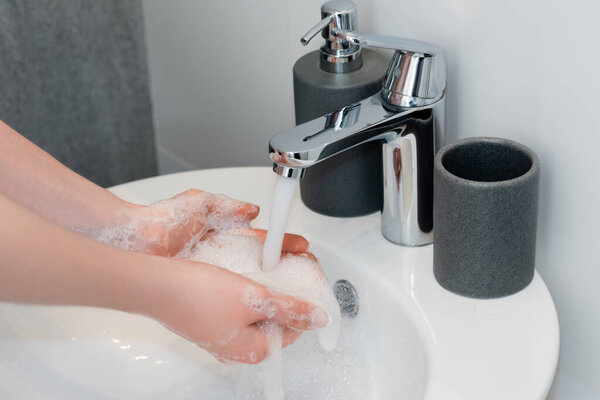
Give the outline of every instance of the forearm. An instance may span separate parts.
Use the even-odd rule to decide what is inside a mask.
[[[20,135],[0,120],[0,193],[38,214],[62,226],[78,230],[88,230],[121,222],[120,210],[133,206],[67,168],[47,153]]]
[[[283,345],[291,344],[299,335],[298,330],[313,329],[325,326],[329,320],[326,314],[311,303],[282,294],[272,293],[266,287],[238,274],[207,264],[135,253],[108,246],[57,225],[0,195],[0,301],[40,304],[96,306],[141,314],[155,319],[173,331],[207,349],[218,357],[244,362],[255,363],[265,358],[269,350],[268,340],[260,327],[266,321],[273,321],[283,325]]]
[[[104,307],[149,315],[162,300],[159,295],[162,287],[167,284],[178,264],[172,260],[125,251],[94,241],[84,236],[55,225],[0,195],[0,282],[0,301],[6,301],[41,304],[63,304]],[[155,294],[148,296],[148,292]]]

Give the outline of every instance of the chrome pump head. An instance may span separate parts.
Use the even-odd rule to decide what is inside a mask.
[[[342,38],[335,36],[332,32],[333,29],[349,31],[356,31],[358,28],[356,5],[350,0],[331,0],[324,3],[321,8],[321,16],[322,20],[310,29],[300,40],[303,45],[307,45],[313,37],[320,33],[325,40],[325,44],[321,47],[320,60],[320,68],[328,72],[335,73],[341,73],[350,72],[359,69],[362,65],[361,48],[360,44],[350,42]]]

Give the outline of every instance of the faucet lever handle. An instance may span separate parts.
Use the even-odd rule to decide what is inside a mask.
[[[371,47],[382,48],[414,53],[422,55],[424,57],[431,57],[444,55],[446,51],[442,48],[433,44],[416,40],[372,33],[365,33],[348,30],[333,28],[330,33],[336,37],[354,44],[361,45],[365,45]]]
[[[442,97],[446,84],[446,71],[445,50],[439,46],[416,40],[371,33],[364,33],[332,28],[329,34],[353,44],[358,45],[396,50],[389,64],[381,93],[384,102],[390,109],[423,106],[434,103]]]

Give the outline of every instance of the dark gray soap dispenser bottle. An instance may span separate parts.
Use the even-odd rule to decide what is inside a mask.
[[[299,59],[293,68],[294,95],[296,124],[298,125],[366,98],[378,92],[381,88],[389,60],[385,55],[336,38],[330,32],[330,28],[334,28],[354,31],[358,30],[356,5],[350,0],[331,0],[324,3],[321,8],[322,20],[301,38],[302,44],[307,44],[317,33],[322,33],[325,43],[320,50],[309,53]],[[339,155],[329,158],[314,166],[305,170],[305,176],[300,182],[301,198],[305,205],[312,210],[325,215],[339,217],[351,217],[369,214],[381,210],[383,189],[381,143],[372,142],[347,151]]]

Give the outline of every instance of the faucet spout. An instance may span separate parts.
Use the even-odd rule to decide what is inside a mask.
[[[282,167],[295,168],[307,168],[344,151],[370,141],[391,138],[393,125],[404,116],[418,111],[420,108],[407,109],[402,112],[390,111],[383,107],[381,99],[377,94],[359,102],[277,134],[270,139],[269,146],[270,156],[274,163]]]

